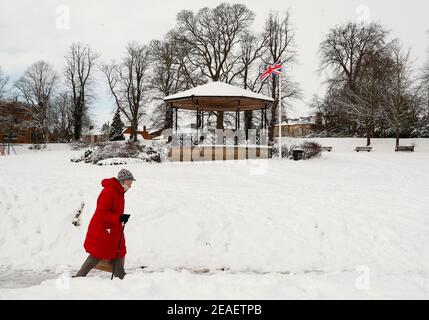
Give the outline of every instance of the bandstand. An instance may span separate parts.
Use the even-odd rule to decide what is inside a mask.
[[[170,143],[168,155],[171,161],[230,160],[242,160],[247,159],[270,158],[272,153],[267,141],[267,110],[275,100],[270,97],[247,90],[222,82],[212,82],[164,98],[165,102],[169,104],[172,115],[172,142]],[[222,112],[235,112],[235,129],[217,129],[215,134],[208,139],[203,135],[206,131],[204,118],[211,112]],[[240,119],[241,113],[249,110],[259,111],[261,122],[256,134],[252,142],[243,138],[240,128]],[[187,110],[196,112],[194,131],[188,140],[183,133],[178,132],[178,110]]]

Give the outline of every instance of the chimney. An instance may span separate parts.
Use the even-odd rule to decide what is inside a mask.
[[[283,122],[287,123],[288,121],[288,116],[286,115],[282,115],[282,124]]]

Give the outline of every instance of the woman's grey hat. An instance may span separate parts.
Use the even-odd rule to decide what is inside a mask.
[[[133,176],[131,172],[129,170],[125,169],[121,169],[118,174],[117,177],[118,180],[120,181],[131,180],[136,181]]]

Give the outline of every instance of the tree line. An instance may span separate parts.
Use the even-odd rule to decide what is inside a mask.
[[[315,95],[311,102],[311,106],[323,115],[325,125],[324,136],[365,136],[369,147],[372,137],[395,137],[397,146],[401,137],[429,137],[429,60],[422,68],[415,68],[409,50],[405,50],[399,39],[389,39],[389,33],[381,24],[349,23],[331,29],[319,47],[320,61],[320,72],[325,72],[327,79],[325,83],[327,89],[323,98]]]
[[[135,41],[128,44],[122,57],[116,61],[106,62],[100,61],[100,55],[88,45],[74,42],[69,48],[62,72],[58,73],[47,61],[39,61],[30,66],[18,80],[7,91],[8,77],[0,71],[0,99],[15,98],[23,102],[32,120],[19,125],[36,128],[46,140],[47,133],[55,131],[57,136],[64,140],[80,140],[83,128],[91,126],[90,107],[94,99],[95,81],[95,73],[100,72],[104,79],[103,83],[112,98],[116,110],[114,124],[109,136],[113,139],[122,138],[118,128],[122,126],[121,116],[131,128],[131,140],[137,141],[137,129],[144,116],[148,115],[152,126],[159,128],[171,128],[173,120],[169,105],[163,102],[163,97],[212,81],[221,81],[239,86],[245,89],[271,96],[275,101],[267,114],[272,139],[274,126],[278,121],[278,107],[280,98],[288,106],[293,99],[302,99],[301,85],[293,80],[287,71],[283,77],[282,92],[278,92],[277,76],[264,82],[257,78],[269,64],[282,60],[286,70],[290,70],[297,61],[298,55],[290,11],[283,14],[276,12],[269,13],[261,30],[252,30],[255,14],[243,4],[229,4],[223,3],[214,8],[203,8],[197,11],[183,10],[177,14],[175,27],[166,34],[163,39],[142,43]],[[331,28],[320,45],[320,73],[327,74],[326,91],[324,97],[314,96],[310,104],[314,110],[321,113],[324,119],[323,136],[367,136],[369,145],[372,137],[384,137],[429,136],[428,120],[429,98],[429,63],[418,72],[414,71],[409,51],[405,50],[398,39],[389,40],[389,32],[379,24],[349,23]],[[221,112],[209,112],[208,119],[218,130],[234,123],[234,114]],[[243,120],[243,129],[258,128],[260,121],[258,112],[246,111]],[[148,113],[149,105],[156,105],[152,112]]]

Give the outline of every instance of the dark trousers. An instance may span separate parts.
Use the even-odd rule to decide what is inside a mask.
[[[100,261],[100,259],[98,259],[90,255],[89,255],[85,262],[83,264],[81,268],[78,272],[74,277],[85,277]],[[125,274],[124,266],[125,258],[118,258],[116,261],[116,266],[115,264],[115,260],[111,260],[112,265],[115,265],[114,276],[119,278],[122,279],[124,278]]]

